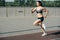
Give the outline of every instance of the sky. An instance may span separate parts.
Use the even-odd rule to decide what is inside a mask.
[[[14,2],[14,0],[4,0],[7,2]]]
[[[5,0],[6,2],[14,2],[14,0]],[[54,1],[54,0],[44,0],[44,1]],[[59,0],[57,0],[58,2]],[[35,0],[38,1],[38,0]],[[27,0],[26,0],[27,1]],[[55,1],[56,1],[56,0]]]

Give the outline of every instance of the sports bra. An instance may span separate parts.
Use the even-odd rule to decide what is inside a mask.
[[[41,13],[42,15],[43,10],[39,9],[36,8],[36,13]]]

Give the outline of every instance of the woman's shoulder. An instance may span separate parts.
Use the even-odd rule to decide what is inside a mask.
[[[45,7],[41,7],[43,9],[47,9]]]

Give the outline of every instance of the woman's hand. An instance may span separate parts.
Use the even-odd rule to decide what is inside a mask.
[[[33,13],[33,9],[35,8],[31,8],[31,13]]]
[[[34,13],[36,9],[37,8],[31,8],[31,12]]]
[[[34,8],[31,8],[32,11]]]

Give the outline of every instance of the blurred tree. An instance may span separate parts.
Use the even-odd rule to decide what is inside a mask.
[[[27,0],[26,5],[27,6],[36,6],[35,1],[36,0]]]
[[[14,2],[15,6],[24,6],[25,0],[15,0]]]
[[[19,0],[15,0],[14,3],[15,6],[19,6]]]
[[[14,0],[14,2],[5,2],[5,0],[0,0],[0,6],[14,6],[27,7],[35,7],[36,5],[36,1],[34,0]],[[60,1],[56,1],[58,0],[54,1],[47,1],[41,0],[44,7],[60,7]]]
[[[0,0],[0,6],[5,6],[5,0]]]

